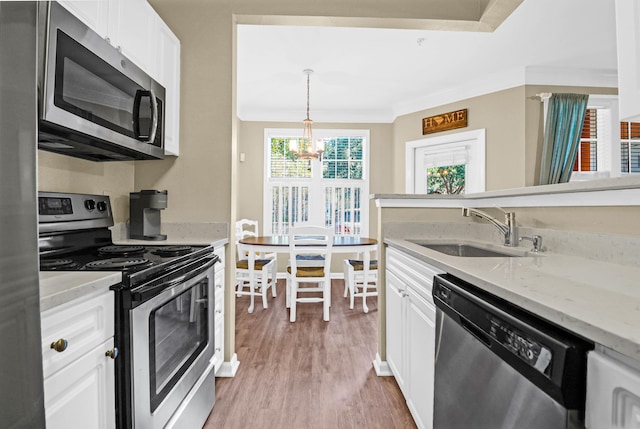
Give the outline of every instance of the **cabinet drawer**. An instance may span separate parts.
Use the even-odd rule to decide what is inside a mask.
[[[67,365],[114,335],[114,298],[112,292],[108,292],[88,298],[78,299],[43,312],[41,316],[42,326],[42,346],[44,379]],[[65,350],[61,352],[54,350],[50,345],[59,340],[66,340],[67,346]]]
[[[386,266],[388,270],[392,272],[405,284],[414,288],[417,293],[432,303],[431,295],[432,291],[433,279],[435,275],[444,273],[443,271],[431,266],[425,262],[419,260],[396,249],[387,247],[386,252]]]

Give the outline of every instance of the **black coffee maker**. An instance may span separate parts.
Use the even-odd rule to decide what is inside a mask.
[[[167,236],[160,233],[161,229],[161,219],[160,212],[167,207],[167,190],[142,190],[139,192],[134,192],[130,193],[130,215],[129,238],[133,239],[150,240],[166,240]]]

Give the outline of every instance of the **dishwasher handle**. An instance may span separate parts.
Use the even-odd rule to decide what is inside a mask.
[[[491,348],[491,341],[488,335],[485,334],[484,331],[465,318],[460,315],[459,319],[461,326],[464,328],[476,338],[489,348]]]

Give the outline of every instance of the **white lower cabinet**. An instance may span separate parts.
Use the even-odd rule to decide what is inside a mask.
[[[407,378],[409,382],[406,397],[408,406],[419,428],[431,428],[433,419],[434,387],[435,331],[435,307],[419,296],[413,293],[410,287],[408,300],[407,323]]]
[[[215,264],[215,277],[214,281],[215,299],[214,322],[214,345],[215,349],[214,356],[214,373],[217,373],[224,361],[224,292],[225,250],[224,246],[215,249],[215,254],[220,257],[220,262]]]
[[[587,365],[586,425],[588,429],[614,428],[619,429],[636,429],[640,427],[640,362],[631,359],[613,351],[597,345],[596,349],[588,354]]]
[[[44,380],[46,424],[48,429],[63,428],[76,428],[80,429],[101,428],[115,428],[115,384],[114,363],[105,357],[105,352],[114,348],[114,342],[112,338],[82,356],[76,361]]]
[[[433,419],[435,336],[435,308],[431,295],[434,276],[443,272],[419,260],[392,248],[386,248],[386,317],[387,361],[406,400],[407,404],[416,424],[420,428],[433,428]]]
[[[389,270],[387,270],[386,277],[386,326],[387,348],[387,362],[391,369],[401,390],[406,396],[404,375],[406,371],[404,365],[405,356],[404,353],[405,333],[404,329],[406,322],[405,288],[401,281]]]
[[[41,316],[45,411],[47,429],[110,429],[115,428],[115,364],[114,360],[117,356],[114,346],[114,297],[111,291],[97,295],[79,298],[43,312]]]

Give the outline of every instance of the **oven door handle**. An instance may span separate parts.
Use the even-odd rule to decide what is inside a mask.
[[[219,259],[217,256],[208,258],[207,262],[196,269],[180,276],[167,281],[156,284],[152,284],[147,287],[143,287],[140,291],[133,292],[132,296],[133,302],[143,302],[155,296],[159,293],[163,291],[184,283],[195,277],[196,277],[210,269]]]

